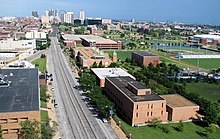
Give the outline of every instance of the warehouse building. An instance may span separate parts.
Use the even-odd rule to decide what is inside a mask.
[[[183,97],[177,94],[174,94],[170,95],[163,95],[159,96],[161,97],[167,101],[166,109],[168,113],[168,120],[171,121],[176,122],[181,120],[186,121],[190,121],[194,119],[198,119],[197,118],[196,114],[198,110],[199,112],[199,106],[190,101]]]
[[[166,100],[156,94],[152,93],[150,88],[148,88],[132,78],[128,76],[125,77],[106,77],[105,84],[105,88],[106,94],[116,105],[118,111],[128,123],[134,126],[140,125],[148,123],[153,119],[151,118],[158,118],[164,122],[168,121],[167,120],[168,115],[166,111]]]
[[[18,139],[19,137],[21,127],[20,124],[22,121],[29,120],[33,121],[34,120],[40,121],[40,99],[38,71],[38,69],[1,69],[0,72],[0,124],[3,132],[2,133],[4,139]]]
[[[132,60],[133,62],[138,64],[139,65],[145,65],[147,68],[151,62],[155,68],[160,62],[159,56],[146,52],[132,52]]]

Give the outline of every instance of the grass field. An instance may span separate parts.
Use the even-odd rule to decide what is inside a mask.
[[[118,59],[123,60],[127,59],[125,58],[130,58],[131,60],[131,52],[133,51],[116,51],[117,55],[118,55]],[[110,57],[112,57],[114,51],[104,51],[109,54]]]
[[[48,121],[49,120],[48,117],[48,112],[46,111],[41,110],[41,121]]]
[[[198,133],[204,130],[204,128],[200,126],[193,123],[184,123],[184,130],[183,132],[179,132],[174,129],[177,125],[178,124],[170,124],[160,125],[163,126],[169,126],[171,130],[171,132],[169,133],[164,133],[159,127],[155,128],[147,126],[137,127],[133,127],[129,125],[123,121],[118,118],[116,119],[119,119],[121,121],[122,125],[126,130],[126,131],[130,133],[132,137],[132,139],[203,139],[207,138]],[[220,137],[220,129],[217,129],[216,133],[215,133],[208,138],[215,139],[219,139]]]
[[[69,27],[67,26],[61,25],[58,27],[59,29],[64,31],[65,29],[69,29]]]
[[[199,63],[199,67],[206,69],[214,69],[220,67],[220,59],[199,59]],[[192,65],[193,65],[197,66],[198,60],[198,59],[181,59],[181,61],[188,63]]]
[[[35,64],[40,65],[38,67],[41,72],[45,72],[46,70],[46,58],[39,58],[37,59],[32,61],[32,64],[37,65]]]
[[[47,103],[42,101],[41,102],[41,107],[46,108],[47,107]]]
[[[166,50],[179,51],[185,51],[191,53],[192,51],[192,53],[207,54],[217,54],[219,53],[207,50],[194,48],[190,49],[192,48],[185,48],[179,47],[179,48],[165,47],[161,46],[158,48]],[[155,49],[159,47],[154,47]]]
[[[188,83],[186,87],[188,91],[193,93],[198,94],[210,101],[218,103],[217,102],[219,99],[220,101],[220,85],[205,83]]]

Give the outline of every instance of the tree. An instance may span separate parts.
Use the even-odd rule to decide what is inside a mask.
[[[124,38],[125,36],[124,32],[123,34],[122,32],[120,35],[120,38]]]
[[[20,137],[23,139],[40,139],[40,123],[38,121],[34,120],[34,121],[27,120],[25,121],[20,123],[21,129],[20,133]]]
[[[2,133],[1,124],[0,126],[0,139],[4,139],[2,137]]]
[[[51,139],[53,135],[54,131],[53,130],[48,123],[45,123],[41,125],[41,129],[42,139]]]
[[[210,137],[210,135],[216,132],[216,128],[214,124],[210,124],[209,127],[205,127],[205,128],[204,132],[207,137]]]
[[[154,117],[155,118],[152,118],[150,122],[151,124],[154,128],[158,127],[158,126],[161,122],[162,121],[158,118]]]
[[[183,132],[184,128],[184,126],[182,120],[180,120],[176,128],[177,131],[182,132]]]

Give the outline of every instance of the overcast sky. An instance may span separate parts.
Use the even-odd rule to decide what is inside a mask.
[[[30,16],[32,11],[34,10],[38,11],[40,15],[44,14],[44,11],[50,9],[56,9],[68,11],[73,11],[77,17],[81,8],[86,12],[86,17],[103,17],[115,19],[129,19],[133,18],[137,20],[158,21],[173,21],[191,23],[201,23],[220,24],[220,0],[108,0],[110,1],[102,0],[0,0],[0,16],[15,16],[17,17]]]

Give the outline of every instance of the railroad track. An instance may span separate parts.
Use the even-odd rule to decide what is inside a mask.
[[[72,109],[75,110],[76,114],[77,117],[75,117],[80,123],[80,125],[77,125],[81,128],[80,129],[78,128],[76,129],[71,123],[71,121],[68,115],[68,120],[70,124],[72,132],[74,136],[74,138],[79,138],[75,135],[74,134],[74,130],[77,130],[79,134],[80,138],[93,139],[98,138],[94,131],[93,127],[92,127],[90,122],[88,118],[84,112],[79,101],[74,93],[76,91],[73,87],[70,79],[71,77],[67,75],[71,74],[67,71],[66,67],[67,68],[66,64],[64,64],[63,60],[61,60],[63,57],[60,50],[57,47],[56,43],[53,38],[52,41],[52,51],[53,53],[55,58],[53,58],[53,63],[58,64],[58,67],[60,68],[54,68],[58,70],[61,76],[61,79],[63,82],[65,90],[66,93],[69,98],[71,105]],[[66,101],[63,96],[61,96],[64,103]],[[66,110],[67,110],[65,105],[64,105]]]

